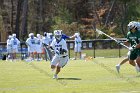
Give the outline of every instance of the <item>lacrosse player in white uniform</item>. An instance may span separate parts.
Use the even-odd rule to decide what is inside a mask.
[[[55,38],[52,42],[50,46],[50,47],[54,52],[55,53],[51,62],[51,69],[54,70],[55,70],[56,67],[56,69],[55,73],[53,77],[55,79],[59,78],[57,76],[61,69],[62,68],[66,65],[69,59],[68,55],[68,51],[66,42],[63,38],[62,40],[62,35],[61,31],[57,30],[55,30],[54,33]]]
[[[43,60],[42,59],[42,51],[43,53],[42,47],[43,49],[42,39],[40,34],[37,34],[36,47],[37,57],[37,61]]]
[[[11,43],[12,35],[9,35],[7,41],[7,52],[8,56],[7,59],[13,58],[12,57],[12,53],[11,55],[12,51],[12,44]]]
[[[74,39],[75,43],[74,49],[75,55],[75,59],[74,57],[75,61],[77,58],[77,54],[78,52],[81,60],[81,53],[82,41],[80,35],[80,33],[75,33],[74,35],[69,38],[73,38],[74,36],[75,40]]]
[[[13,59],[16,59],[16,53],[18,53],[18,48],[20,45],[20,41],[16,38],[16,34],[12,34],[11,44],[12,46],[12,55]]]
[[[34,52],[36,52],[36,38],[35,38],[33,33],[31,33],[30,32],[29,37],[28,39],[27,37],[26,44],[28,48],[29,57],[29,61],[32,61],[34,58]]]
[[[48,36],[49,33],[44,32],[44,36],[42,40],[44,53],[44,58],[45,56],[46,61],[49,60],[53,59],[52,58],[50,50],[48,49],[48,45],[50,45],[52,41],[51,40]]]

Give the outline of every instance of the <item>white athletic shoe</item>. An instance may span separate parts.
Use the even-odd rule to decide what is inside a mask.
[[[116,65],[116,69],[119,74],[120,71],[120,65]]]
[[[54,74],[53,79],[58,79],[57,74]]]
[[[140,69],[137,63],[136,62],[135,68],[137,73],[140,72]]]

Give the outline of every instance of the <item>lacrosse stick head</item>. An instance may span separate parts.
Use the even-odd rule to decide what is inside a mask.
[[[100,35],[104,33],[103,32],[97,29],[96,28],[96,32]]]
[[[98,29],[94,30],[96,31],[96,37],[97,35],[96,39],[97,38],[104,33]]]

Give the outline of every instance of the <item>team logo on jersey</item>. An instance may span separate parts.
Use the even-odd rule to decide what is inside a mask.
[[[128,37],[131,39],[137,39],[137,37]]]

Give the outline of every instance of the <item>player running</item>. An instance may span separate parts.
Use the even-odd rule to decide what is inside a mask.
[[[54,52],[55,53],[51,62],[51,69],[54,70],[56,69],[55,73],[53,77],[55,79],[59,78],[57,76],[61,69],[62,68],[67,64],[69,58],[68,55],[68,51],[66,42],[63,38],[62,40],[62,35],[61,31],[57,30],[55,30],[54,33],[55,38],[52,42],[50,46],[50,47]]]
[[[127,34],[127,41],[124,43],[127,45],[131,44],[129,45],[131,46],[129,50],[130,50],[128,53],[128,58],[125,58],[122,62],[117,65],[116,64],[116,68],[119,74],[120,66],[128,61],[129,61],[129,62],[131,65],[136,67],[137,72],[140,72],[140,67],[139,69],[140,65],[140,43],[139,45],[140,41],[140,31],[138,29],[138,24],[137,26],[136,22],[132,22],[134,21],[130,22],[128,25],[128,28],[129,32]],[[137,62],[134,61],[135,59],[136,61]]]

